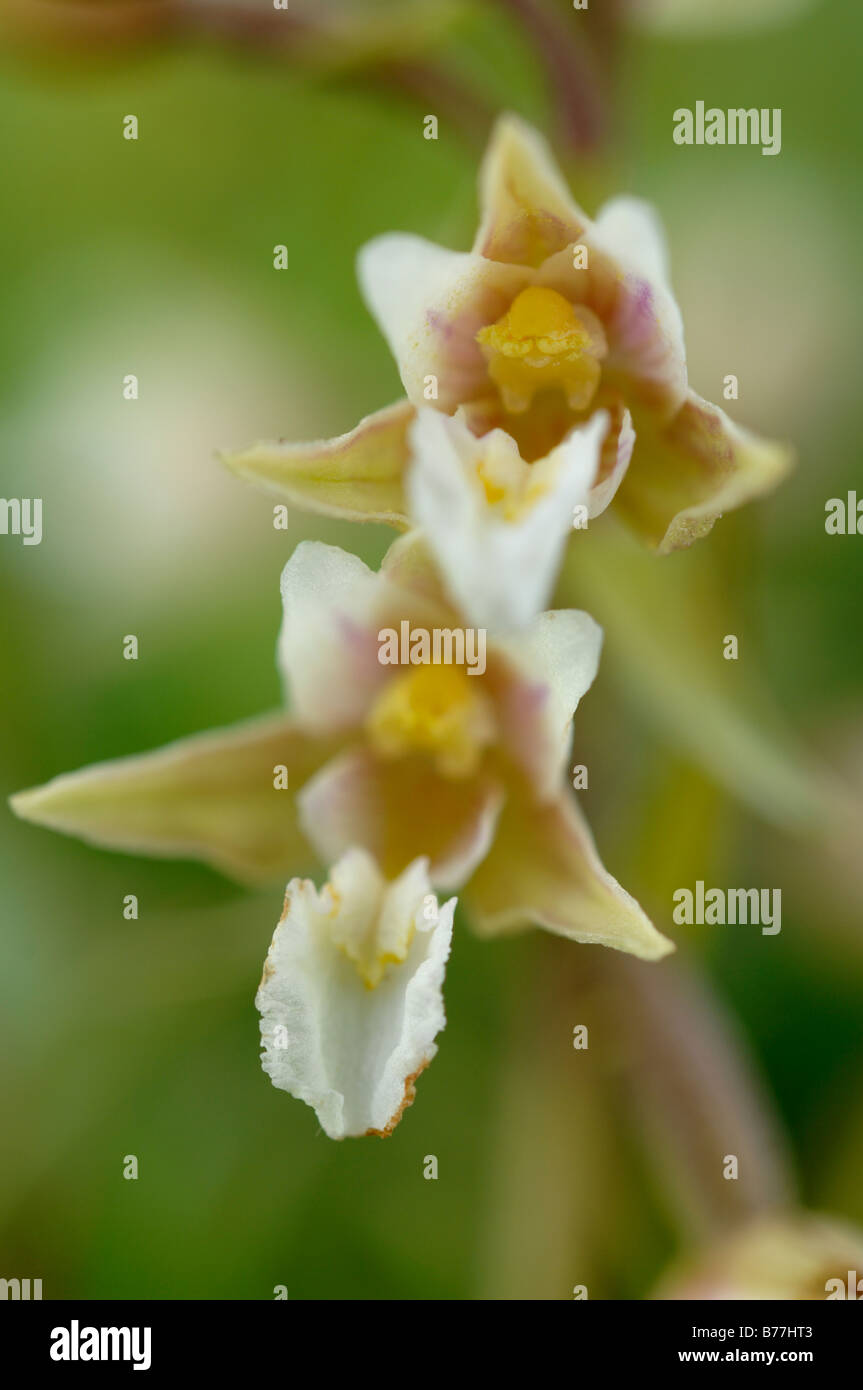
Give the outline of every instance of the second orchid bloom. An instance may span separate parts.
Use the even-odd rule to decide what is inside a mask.
[[[440,588],[422,540],[414,534],[392,546],[379,573],[339,548],[308,541],[297,547],[282,576],[284,616],[278,654],[290,713],[179,741],[160,751],[84,769],[12,798],[13,809],[23,817],[125,852],[199,858],[244,881],[270,883],[317,862],[326,866],[354,847],[367,850],[390,881],[417,859],[426,859],[434,886],[462,891],[473,924],[485,935],[537,923],[574,940],[601,943],[655,959],[671,947],[603,867],[567,783],[574,711],[597,673],[602,633],[590,617],[574,610],[543,613],[519,636],[489,641],[481,673],[461,664],[381,661],[382,632],[465,634]]]
[[[574,711],[597,671],[602,634],[591,618],[578,611],[544,612],[519,635],[497,640],[464,629],[444,593],[421,537],[416,532],[392,546],[378,574],[341,549],[309,541],[298,546],[282,574],[284,619],[278,648],[289,711],[62,776],[11,799],[21,817],[123,852],[202,859],[232,876],[258,884],[293,878],[256,1001],[262,1014],[263,1064],[275,1084],[313,1106],[327,1135],[390,1134],[413,1096],[415,1079],[433,1057],[443,1020],[442,986],[455,902],[438,906],[432,888],[459,889],[475,930],[487,936],[537,924],[575,941],[603,944],[655,961],[673,948],[603,866],[567,783]],[[333,867],[329,884],[319,893],[296,873],[315,864]],[[437,643],[446,659],[428,659]]]

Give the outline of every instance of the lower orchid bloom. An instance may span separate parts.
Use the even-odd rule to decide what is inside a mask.
[[[518,118],[506,115],[495,128],[481,175],[482,219],[471,252],[451,252],[414,235],[391,233],[373,240],[359,255],[359,277],[365,297],[395,356],[408,399],[370,416],[347,435],[313,444],[263,443],[224,459],[235,472],[315,511],[406,526],[417,523],[415,500],[431,492],[431,465],[411,433],[416,412],[424,407],[460,417],[477,437],[498,429],[513,438],[524,462],[543,472],[549,455],[600,408],[610,420],[597,481],[613,480],[593,514],[614,497],[615,510],[660,554],[690,545],[709,531],[718,517],[776,486],[792,464],[788,448],[751,434],[689,388],[681,315],[670,285],[664,237],[651,207],[635,198],[616,197],[592,220],[575,204],[541,137]]]
[[[484,630],[464,629],[448,603],[421,538],[410,534],[391,547],[378,574],[340,549],[311,541],[298,546],[282,573],[284,616],[278,656],[292,711],[180,741],[150,754],[96,765],[11,798],[19,816],[118,850],[199,858],[240,879],[263,882],[286,878],[317,862],[329,865],[354,847],[368,850],[387,879],[397,879],[417,858],[428,858],[430,881],[440,888],[463,888],[464,903],[477,930],[488,935],[536,923],[573,940],[607,945],[655,960],[673,948],[604,868],[566,779],[574,710],[597,672],[602,632],[588,615],[575,611],[545,611],[519,636],[487,643]]]
[[[442,985],[451,943],[455,898],[439,907],[429,885],[426,861],[416,860],[393,882],[387,884],[368,852],[354,848],[341,857],[320,893],[309,880],[293,879],[288,886],[283,913],[268,954],[256,1003],[261,1014],[262,1064],[274,1085],[311,1105],[329,1138],[364,1135],[389,1136],[414,1098],[414,1082],[437,1052],[435,1037],[445,1024]]]

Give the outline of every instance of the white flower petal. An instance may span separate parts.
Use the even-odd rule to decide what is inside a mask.
[[[453,252],[411,234],[393,233],[380,236],[361,249],[358,259],[358,275],[363,295],[395,357],[407,395],[414,404],[428,403],[425,393],[427,377],[436,378],[436,403],[442,411],[452,412],[461,402],[473,399],[487,389],[487,364],[475,337],[479,329],[499,318],[527,279],[525,269],[485,260],[476,254]]]
[[[625,195],[614,198],[603,205],[594,224],[595,239],[605,252],[627,267],[636,271],[654,283],[670,288],[669,257],[667,243],[662,223],[652,205],[641,199]]]
[[[423,528],[455,602],[474,625],[499,631],[523,628],[537,616],[550,595],[572,525],[574,506],[600,504],[589,495],[599,470],[602,439],[608,427],[608,416],[600,411],[587,425],[573,432],[549,457],[528,467],[519,459],[514,443],[498,431],[477,440],[460,420],[421,409],[411,430],[412,459],[406,481],[411,513]],[[477,470],[491,450],[503,451],[509,445],[513,464],[545,492],[509,521],[488,501]],[[617,482],[609,477],[601,486],[610,496]]]
[[[370,854],[354,848],[333,869],[330,883],[319,893],[309,880],[293,879],[288,886],[284,913],[272,940],[256,1002],[261,1015],[262,1065],[275,1085],[313,1107],[327,1136],[337,1139],[350,1135],[389,1134],[414,1096],[414,1080],[436,1054],[435,1037],[445,1025],[442,986],[451,940],[455,898],[439,907],[430,890],[425,860],[414,861],[396,881],[387,885]]]
[[[525,633],[498,643],[520,674],[498,707],[505,742],[526,771],[539,798],[556,794],[572,742],[572,717],[582,696],[587,692],[597,674],[602,643],[602,629],[587,613],[577,610],[553,610],[542,613]]]
[[[378,692],[392,675],[392,667],[379,662],[379,631],[404,618],[420,626],[434,627],[441,616],[433,595],[423,593],[418,578],[414,589],[384,568],[372,572],[357,556],[321,542],[301,541],[283,570],[281,582],[284,616],[278,644],[277,660],[292,710],[309,730],[332,733],[358,727]]]
[[[281,586],[284,614],[278,647],[278,662],[294,713],[311,729],[322,731],[351,727],[361,720],[374,694],[385,678],[385,669],[377,662],[372,615],[379,588],[379,577],[354,555],[320,542],[305,541],[299,544],[282,572]]]
[[[596,280],[601,285],[603,261],[613,273],[613,292],[608,298],[605,314],[601,315],[609,340],[608,368],[647,382],[661,383],[668,394],[668,407],[680,404],[687,388],[686,355],[682,315],[670,283],[667,246],[661,223],[652,206],[636,198],[623,196],[612,200],[601,209],[588,237],[595,266],[599,252]]]

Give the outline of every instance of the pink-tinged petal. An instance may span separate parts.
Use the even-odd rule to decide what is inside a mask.
[[[308,728],[322,732],[349,729],[361,723],[374,696],[387,678],[387,669],[378,663],[378,622],[374,614],[382,581],[357,556],[321,542],[305,541],[298,545],[282,572],[281,587],[284,612],[277,657],[291,709]]]
[[[364,418],[352,431],[332,439],[307,443],[261,442],[244,451],[220,455],[225,465],[239,476],[279,496],[301,508],[331,516],[360,521],[380,521],[403,527],[407,522],[402,476],[408,457],[407,432],[414,416],[413,407],[405,400]]]
[[[482,935],[490,936],[537,925],[578,942],[609,946],[647,960],[658,960],[675,948],[672,943],[658,933],[635,900],[610,875],[600,861],[590,832],[572,796],[562,795],[551,803],[540,804],[510,797],[498,824],[494,846],[465,887],[464,898],[473,924]]]
[[[606,381],[620,382],[633,403],[670,413],[683,402],[688,386],[682,320],[676,303],[670,293],[628,271],[609,290],[603,322],[608,336],[609,352],[605,365]]]
[[[395,357],[407,395],[413,404],[431,404],[450,414],[460,403],[476,398],[488,390],[487,364],[475,337],[479,329],[497,320],[507,309],[517,291],[525,285],[528,271],[486,260],[476,254],[452,252],[411,234],[391,233],[376,238],[361,250],[358,260],[358,274],[364,297]],[[434,388],[437,396],[427,394]]]
[[[231,876],[253,882],[284,879],[289,872],[311,866],[315,859],[298,823],[294,794],[338,746],[333,741],[317,739],[280,714],[184,739],[147,754],[110,761],[55,778],[43,786],[11,797],[11,808],[22,818],[109,849],[158,857],[200,859]],[[288,790],[276,789],[276,768],[287,768]]]
[[[522,635],[497,642],[487,679],[495,694],[495,705],[502,741],[510,756],[528,778],[535,796],[542,801],[557,795],[572,740],[572,718],[579,702],[597,675],[603,632],[589,615],[574,609],[543,612]]]
[[[688,389],[683,320],[671,286],[667,245],[660,219],[649,203],[624,195],[603,205],[591,230],[588,247],[595,261],[599,251],[603,262],[616,268],[619,289],[609,295],[608,317],[604,319],[609,339],[608,370],[634,379],[638,396],[650,403],[657,385],[664,390],[666,408],[680,406]]]
[[[603,408],[608,410],[611,424],[603,442],[598,476],[591,489],[588,500],[588,512],[590,520],[599,515],[607,508],[619,489],[630,463],[636,440],[631,414],[618,397],[603,403]]]
[[[633,270],[652,283],[671,290],[668,248],[662,223],[652,206],[643,200],[628,196],[619,196],[609,201],[600,209],[593,227],[593,237],[596,244],[622,267]]]
[[[476,253],[495,261],[537,267],[548,257],[581,237],[589,220],[574,202],[544,140],[534,129],[515,116],[509,114],[500,118],[494,129],[480,175],[481,222],[473,248]]]
[[[365,848],[375,857],[387,877],[395,877],[416,858],[424,856],[430,860],[430,877],[439,888],[454,888],[462,883],[489,850],[502,803],[502,789],[490,778],[450,779],[438,775],[427,761],[417,756],[387,761],[360,747],[340,755],[309,781],[301,796],[301,823],[324,862],[331,862],[353,845]]]
[[[690,392],[687,401],[671,422],[664,425],[648,416],[636,417],[637,440],[632,461],[614,506],[651,546],[663,554],[689,545],[709,532],[719,516],[773,489],[787,475],[793,463],[793,453],[787,445],[761,438],[734,423],[722,410]]]
[[[438,579],[426,556],[422,536],[411,531],[389,551],[379,572],[371,571],[358,556],[318,541],[301,541],[283,570],[281,585],[284,613],[278,648],[278,661],[289,706],[308,729],[320,732],[346,731],[361,726],[378,692],[393,675],[393,667],[380,661],[380,631],[398,627],[402,621],[426,629],[445,625],[446,611],[437,599]]]
[[[688,387],[682,315],[661,266],[659,247],[642,241],[630,255],[619,256],[617,248],[622,239],[618,227],[622,214],[610,219],[613,236],[606,238],[600,223],[593,224],[581,238],[589,259],[586,268],[574,268],[572,247],[551,257],[538,272],[539,281],[592,310],[602,322],[609,350],[603,364],[604,384],[620,390],[634,410],[637,405],[670,417],[684,401]],[[650,225],[645,211],[642,218],[645,227]],[[636,200],[618,200],[628,206]]]
[[[321,542],[301,541],[283,570],[281,586],[285,612],[277,650],[288,705],[308,729],[321,733],[354,730],[362,725],[377,695],[394,674],[393,666],[380,661],[380,635],[385,628],[398,630],[404,621],[413,629],[453,626],[454,614],[442,601],[439,581],[420,533],[410,532],[388,552],[379,572],[371,571],[357,556]]]

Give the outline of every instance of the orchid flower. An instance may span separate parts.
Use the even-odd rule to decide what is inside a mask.
[[[381,235],[359,253],[359,279],[365,298],[394,354],[408,398],[367,418],[345,436],[312,444],[263,443],[224,458],[229,468],[302,506],[338,516],[410,525],[418,504],[428,520],[433,465],[427,427],[412,428],[423,406],[458,418],[481,442],[473,458],[481,482],[490,432],[503,431],[514,440],[523,461],[541,474],[548,472],[547,458],[600,408],[610,420],[594,480],[594,516],[609,500],[650,546],[662,554],[688,545],[709,531],[718,517],[775,486],[791,465],[789,449],[751,434],[689,389],[681,315],[671,289],[663,234],[651,206],[630,196],[613,199],[592,222],[573,200],[540,135],[516,117],[504,116],[495,128],[480,177],[481,223],[471,252],[452,252],[412,234]],[[520,490],[485,490],[490,514],[503,503],[510,508],[509,524],[518,526]],[[456,587],[455,545],[444,558],[449,589]],[[453,472],[440,439],[444,477]]]
[[[435,1036],[445,1025],[442,984],[451,942],[455,898],[440,907],[430,889],[426,861],[416,860],[393,882],[387,884],[368,852],[354,848],[339,859],[321,893],[309,880],[293,879],[288,885],[283,914],[270,946],[256,1003],[261,1014],[262,1064],[274,1084],[313,1107],[326,1134],[333,1139],[365,1134],[389,1136],[414,1097],[414,1082],[436,1053]]]
[[[430,880],[441,888],[461,888],[476,930],[488,935],[534,923],[574,940],[604,944],[653,960],[673,948],[603,866],[566,780],[574,710],[597,672],[602,632],[587,614],[576,611],[545,611],[523,633],[485,645],[485,634],[463,630],[441,587],[422,538],[412,533],[391,547],[378,574],[336,547],[308,541],[298,546],[282,573],[283,619],[278,658],[292,712],[183,740],[153,753],[97,765],[13,797],[12,808],[23,817],[116,849],[166,856],[194,856],[242,879],[263,882],[284,878],[315,862],[331,864],[350,849],[365,848],[391,881],[418,858],[428,858]],[[455,661],[431,663],[413,643],[407,665],[385,662],[382,635],[399,640],[406,632],[422,639],[438,633],[454,649]],[[482,638],[482,662],[458,664],[459,647]]]

